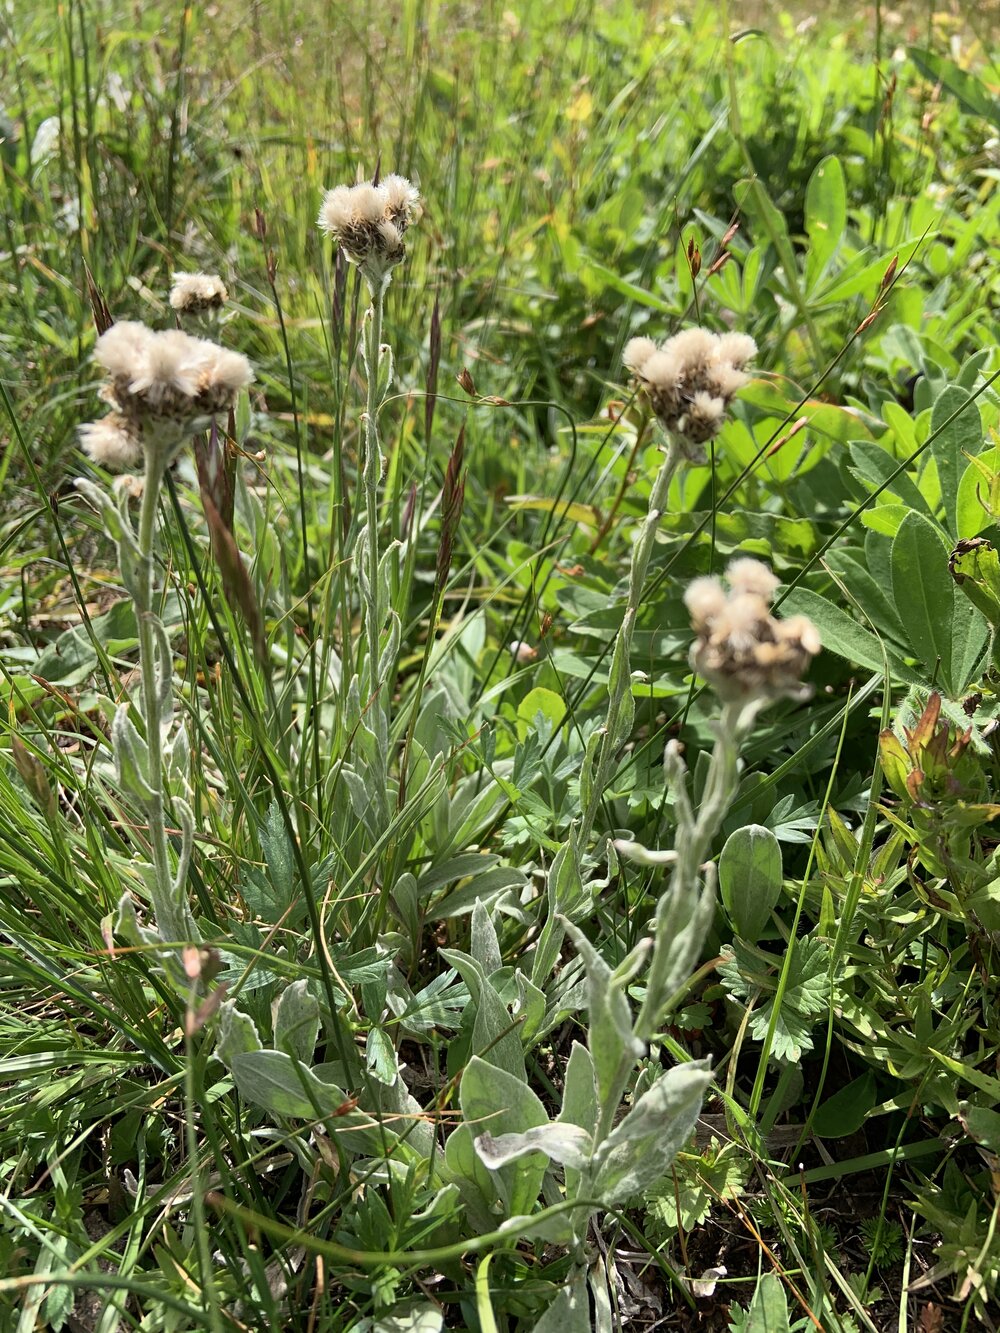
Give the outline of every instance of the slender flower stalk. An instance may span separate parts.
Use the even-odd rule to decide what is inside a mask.
[[[154,541],[160,490],[166,468],[162,450],[147,450],[145,482],[141,502],[138,531],[138,575],[133,592],[139,636],[139,654],[149,789],[145,804],[153,861],[155,893],[153,904],[157,927],[162,937],[176,943],[201,939],[187,904],[186,892],[175,892],[165,825],[162,741],[165,720],[161,710],[162,681],[157,679],[167,667],[167,663],[157,662],[155,635],[159,620],[154,607],[155,581]]]
[[[631,692],[630,655],[635,626],[656,533],[667,504],[672,481],[681,462],[697,463],[704,460],[704,445],[718,433],[734,394],[748,381],[744,368],[757,350],[752,337],[736,333],[717,335],[699,327],[681,332],[660,346],[647,337],[634,338],[625,346],[624,363],[666,434],[665,454],[652,486],[647,513],[632,552],[626,608],[615,644],[609,676],[609,700],[604,726],[586,755],[581,776],[582,816],[579,846],[587,845],[618,752],[630,733],[635,710]]]
[[[671,484],[683,457],[678,439],[668,435],[665,453],[651,490],[648,510],[632,552],[626,608],[615,644],[609,678],[609,697],[607,711],[596,754],[588,753],[581,779],[581,792],[584,802],[579,846],[585,847],[592,829],[619,750],[630,732],[634,714],[634,703],[631,691],[630,657],[635,625],[658,525],[666,506]]]
[[[668,782],[674,794],[677,827],[670,883],[657,908],[646,996],[635,1023],[635,1035],[646,1042],[652,1038],[696,962],[714,910],[716,869],[706,858],[738,788],[740,748],[762,708],[777,698],[806,699],[812,691],[801,679],[821,645],[816,627],[803,615],[778,621],[769,609],[778,581],[766,566],[750,557],[733,560],[727,568],[728,594],[718,578],[695,579],[684,595],[696,635],[690,656],[693,668],[708,679],[723,705],[714,727],[717,735],[696,817],[687,790],[687,771],[677,741],[668,743],[664,762]],[[632,846],[618,843],[619,850],[632,854]]]
[[[360,473],[364,516],[356,548],[366,644],[365,665],[361,680],[365,717],[374,734],[374,743],[369,747],[367,785],[381,824],[387,822],[390,702],[386,688],[393,652],[381,642],[388,628],[390,644],[399,624],[383,598],[382,558],[378,527],[382,459],[378,427],[378,413],[392,374],[391,349],[382,346],[384,300],[394,269],[405,257],[404,237],[419,211],[419,193],[404,176],[390,175],[381,180],[338,186],[326,192],[318,218],[319,228],[331,236],[348,261],[358,265],[369,289],[371,303],[365,318],[362,349],[366,380],[366,400]]]
[[[144,736],[133,725],[128,704],[120,705],[112,726],[112,743],[120,784],[145,809],[151,852],[148,885],[156,930],[140,927],[129,894],[119,904],[117,928],[132,944],[195,942],[200,936],[187,902],[186,882],[194,835],[194,818],[186,797],[187,738],[182,725],[170,735],[173,710],[172,654],[167,634],[155,608],[155,532],[161,486],[170,463],[189,438],[235,404],[237,394],[253,380],[249,364],[243,356],[177,330],[155,332],[136,322],[114,324],[98,339],[94,355],[108,376],[101,395],[114,409],[106,418],[81,428],[81,443],[93,462],[117,468],[143,458],[145,463],[138,530],[128,512],[129,487],[119,487],[116,504],[104,490],[81,478],[76,485],[102,512],[109,532],[117,544],[123,582],[134,603],[138,628]],[[181,827],[181,847],[173,869],[164,811],[173,781],[172,805]],[[177,955],[170,962],[170,971],[178,980],[184,973]]]
[[[367,390],[364,429],[364,453],[362,461],[362,485],[365,509],[365,535],[364,552],[367,559],[367,577],[369,592],[366,605],[366,630],[370,668],[370,684],[373,695],[377,688],[378,660],[383,618],[380,600],[378,519],[378,493],[382,475],[382,458],[378,430],[379,390],[379,372],[383,315],[384,287],[372,292],[372,301],[365,328]]]

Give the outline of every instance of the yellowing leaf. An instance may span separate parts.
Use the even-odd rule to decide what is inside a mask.
[[[595,528],[600,520],[595,507],[577,502],[559,502],[547,497],[527,495],[514,495],[506,498],[506,503],[517,511],[532,510],[557,514],[559,518],[567,518],[571,521]]]
[[[566,110],[566,118],[572,122],[580,123],[589,119],[593,111],[593,97],[585,88],[579,93]]]

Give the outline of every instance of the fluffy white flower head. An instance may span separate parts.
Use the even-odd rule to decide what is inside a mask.
[[[254,379],[248,360],[240,354],[175,329],[155,332],[133,321],[114,325],[98,339],[93,357],[110,375],[100,394],[116,411],[106,420],[146,448],[178,447],[183,438],[205,425],[211,417],[234,406],[238,392]],[[82,438],[85,449],[103,449],[109,459],[113,446],[110,428],[97,421]],[[136,446],[129,461],[134,463],[138,450]]]
[[[187,274],[175,273],[169,299],[170,306],[180,314],[197,315],[220,309],[228,299],[227,289],[219,276],[200,273]]]
[[[732,561],[727,570],[728,596],[717,578],[696,579],[684,594],[696,637],[691,653],[692,668],[711,684],[722,700],[758,707],[770,700],[782,697],[805,699],[811,691],[801,680],[821,645],[817,628],[804,616],[795,616],[783,621],[774,617],[769,607],[778,583],[771,570],[754,558],[744,557]]]
[[[141,455],[141,448],[137,439],[130,433],[126,420],[117,414],[110,414],[100,420],[82,425],[79,429],[81,447],[91,460],[101,466],[117,471],[133,466]]]
[[[379,284],[385,281],[392,268],[406,256],[402,237],[416,216],[419,204],[419,193],[409,180],[393,173],[378,183],[360,182],[352,186],[341,185],[329,190],[324,197],[317,220],[320,229],[331,236],[349,260],[359,265],[371,282]]]
[[[731,399],[748,382],[743,367],[757,350],[753,338],[739,333],[715,334],[705,329],[696,327],[679,332],[659,346],[646,337],[633,339],[625,346],[624,363],[633,373],[653,412],[665,429],[677,442],[688,461],[704,461],[704,445],[714,437],[722,427]]]

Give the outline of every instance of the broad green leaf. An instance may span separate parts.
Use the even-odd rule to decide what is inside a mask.
[[[959,1118],[967,1133],[980,1144],[994,1153],[1000,1152],[1000,1113],[985,1107],[971,1106],[967,1103],[962,1103],[959,1110]]]
[[[986,529],[997,525],[1000,514],[1000,446],[992,446],[968,461],[959,481],[956,505],[956,535],[960,540],[976,537]]]
[[[906,645],[907,639],[891,596],[891,579],[888,587],[868,568],[844,549],[835,548],[828,553],[827,560],[829,567],[845,585],[849,595],[876,627],[880,635],[890,635],[897,645]]]
[[[833,276],[827,286],[818,288],[812,295],[814,301],[820,301],[824,304],[836,304],[869,290],[873,296],[894,257],[897,261],[897,271],[909,262],[918,248],[929,243],[935,233],[930,233],[925,237],[905,243],[890,254],[882,254],[858,270],[853,265],[839,274]]]
[[[941,83],[961,104],[968,111],[985,119],[995,127],[1000,129],[1000,104],[989,92],[983,81],[974,74],[961,68],[952,60],[938,53],[915,47],[909,47],[909,56],[923,73],[934,83]]]
[[[760,1279],[748,1310],[746,1322],[741,1326],[741,1333],[789,1333],[790,1328],[786,1293],[779,1277],[773,1273],[766,1273]]]
[[[889,482],[887,489],[881,493],[885,495],[894,495],[908,507],[929,514],[929,508],[920,491],[906,471],[898,471],[901,462],[875,441],[852,441],[851,446],[852,469],[864,483],[876,489]]]
[[[502,967],[502,958],[497,933],[486,907],[481,899],[477,899],[472,913],[470,946],[472,955],[482,969],[484,976],[490,977]]]
[[[539,713],[550,722],[553,732],[557,731],[562,723],[567,711],[566,704],[562,696],[549,689],[542,687],[534,687],[525,697],[518,706],[518,736],[521,741],[535,728],[536,717]]]
[[[485,1165],[490,1169],[499,1169],[531,1153],[540,1152],[555,1161],[579,1171],[584,1169],[589,1162],[592,1150],[591,1136],[577,1126],[558,1122],[551,1122],[525,1131],[494,1136],[488,1131],[474,1138],[476,1149]]]
[[[721,896],[732,924],[741,937],[753,943],[759,939],[780,897],[782,885],[782,857],[779,842],[772,831],[760,825],[752,824],[735,831],[728,839],[719,858],[718,873]]]
[[[600,517],[596,509],[592,506],[577,502],[557,500],[548,497],[527,495],[507,496],[505,502],[515,511],[538,511],[554,514],[561,520],[566,519],[572,522],[595,528],[599,526]]]
[[[387,1033],[379,1027],[374,1027],[369,1031],[366,1043],[366,1065],[373,1077],[383,1084],[389,1085],[395,1082],[399,1071],[394,1047]]]
[[[922,677],[904,664],[898,653],[886,643],[884,658],[882,645],[876,636],[857,622],[841,607],[808,589],[796,588],[782,602],[783,615],[803,614],[809,617],[819,630],[824,648],[869,671],[879,673],[885,670],[887,657],[890,671],[893,677],[911,684],[922,684]]]
[[[860,520],[863,525],[873,531],[885,536],[895,537],[902,522],[910,511],[906,505],[894,503],[879,503],[874,506],[870,506],[861,513]]]
[[[587,1048],[574,1040],[564,1078],[563,1101],[558,1118],[560,1123],[580,1127],[592,1136],[598,1126],[599,1110],[596,1077],[593,1061]],[[568,1166],[565,1179],[567,1197],[573,1197],[578,1188],[580,1173]]]
[[[495,1206],[500,1198],[496,1179],[484,1165],[474,1147],[474,1140],[477,1130],[468,1124],[461,1123],[446,1138],[443,1176],[459,1189],[468,1224],[480,1234],[492,1231],[496,1225]]]
[[[293,850],[278,802],[274,799],[269,806],[266,821],[258,832],[271,884],[283,907],[287,904],[293,889],[295,874],[295,864]]]
[[[838,1090],[820,1105],[812,1121],[812,1131],[820,1137],[839,1138],[855,1133],[862,1125],[877,1101],[877,1087],[874,1075],[869,1071]]]
[[[837,249],[845,228],[847,216],[846,191],[843,170],[836,156],[830,155],[822,160],[814,170],[807,186],[805,204],[805,226],[810,243],[806,264],[807,288],[813,287]]]
[[[425,1304],[398,1315],[384,1315],[376,1319],[371,1325],[371,1333],[439,1333],[443,1326],[444,1316],[440,1307]]]
[[[991,543],[981,538],[960,542],[952,553],[948,566],[960,591],[984,616],[993,627],[1000,625],[1000,557]]]
[[[981,450],[983,442],[983,428],[978,405],[966,390],[956,385],[949,385],[935,400],[931,415],[931,451],[937,467],[946,519],[950,531],[957,536],[957,509],[959,484],[967,463],[964,453],[976,456]]]
[[[955,587],[948,568],[948,551],[937,527],[921,515],[911,512],[901,525],[892,547],[892,582],[897,611],[905,628],[915,655],[921,663],[926,682],[939,677],[946,692],[953,698],[958,697],[968,684],[982,655],[988,631],[983,619]]]
[[[583,1269],[578,1269],[568,1285],[561,1289],[553,1301],[534,1325],[534,1333],[592,1333],[589,1298]]]
[[[477,960],[459,950],[441,949],[441,956],[457,970],[468,987],[475,1012],[472,1038],[474,1051],[484,1053],[490,1064],[512,1076],[524,1078],[524,1055],[517,1027],[501,997],[489,980]]]
[[[215,1053],[227,1067],[231,1067],[234,1058],[239,1055],[261,1050],[262,1046],[256,1027],[252,1019],[237,1008],[235,1001],[225,1000],[220,1006],[216,1030],[216,1040]]]
[[[613,981],[611,969],[590,943],[585,934],[565,920],[564,925],[584,963],[586,969],[589,1019],[589,1048],[595,1071],[600,1108],[618,1105],[634,1062],[644,1052],[644,1044],[633,1035],[631,1011],[624,990],[624,983]]]
[[[757,411],[780,420],[787,418],[789,426],[801,417],[807,417],[809,430],[826,436],[840,443],[845,444],[866,433],[866,420],[855,411],[812,397],[802,402],[797,395],[793,397],[783,391],[780,381],[754,379],[740,392],[740,401],[749,405]],[[877,418],[869,418],[878,427]]]

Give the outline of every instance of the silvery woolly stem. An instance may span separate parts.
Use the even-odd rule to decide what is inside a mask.
[[[715,868],[704,866],[705,857],[734,797],[738,784],[738,763],[741,743],[757,714],[760,702],[740,699],[725,702],[715,727],[717,739],[711,756],[697,816],[693,814],[686,789],[687,771],[678,749],[668,749],[666,768],[674,791],[677,816],[676,855],[668,888],[657,904],[654,931],[654,942],[644,1000],[634,1027],[635,1034],[646,1042],[654,1036],[670,1002],[689,972],[701,947],[714,905]]]
[[[167,669],[157,663],[154,623],[154,568],[153,547],[160,488],[170,457],[169,450],[158,448],[155,444],[145,450],[145,476],[138,531],[138,578],[133,590],[139,638],[139,653],[148,762],[148,785],[151,794],[144,800],[153,859],[154,882],[152,887],[153,907],[158,931],[164,940],[184,941],[200,938],[181,889],[180,896],[175,890],[171,870],[164,815],[164,784],[162,742],[162,721],[157,674],[159,669]]]
[[[647,513],[632,551],[626,610],[616,639],[609,676],[609,698],[605,722],[595,758],[587,756],[583,784],[589,788],[582,820],[580,846],[585,846],[596,817],[605,788],[610,778],[616,754],[631,728],[634,706],[631,695],[630,654],[635,624],[658,525],[667,504],[670,486],[682,456],[678,441],[668,433],[665,452],[651,490]]]
[[[387,284],[384,278],[377,280],[373,278],[370,283],[372,298],[365,329],[366,347],[367,395],[362,466],[362,488],[364,492],[366,539],[365,543],[366,571],[368,586],[365,609],[365,627],[367,643],[369,695],[374,696],[380,687],[380,644],[382,628],[378,531],[378,489],[381,478],[381,457],[377,419],[379,400],[381,341],[384,296]],[[376,720],[385,718],[385,703],[378,699],[373,715]],[[381,736],[380,754],[384,755],[388,734]]]

